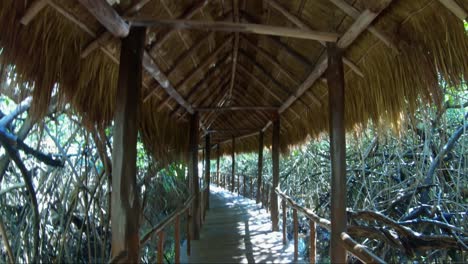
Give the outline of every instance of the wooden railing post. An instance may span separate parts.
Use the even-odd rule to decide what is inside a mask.
[[[250,181],[250,187],[249,192],[250,190],[250,198],[252,199],[254,198],[253,195],[254,194],[253,189],[253,181],[252,177],[249,177]]]
[[[298,259],[298,222],[297,209],[294,208],[293,211],[293,215],[294,233],[294,261],[297,261]]]
[[[309,222],[310,230],[310,235],[309,242],[310,246],[309,251],[309,261],[310,263],[315,264],[316,254],[316,223],[312,220],[310,218]]]
[[[244,173],[243,178],[243,196],[246,197],[247,197],[246,186],[246,176]]]
[[[157,255],[157,263],[163,263],[163,256],[164,254],[163,249],[164,231],[160,231],[158,234],[158,238]]]
[[[174,226],[174,230],[175,234],[174,237],[174,241],[175,247],[174,245],[175,251],[174,263],[179,264],[180,262],[180,215],[177,215],[175,221]]]
[[[285,245],[287,242],[287,214],[286,202],[283,198],[282,201],[282,214],[283,226],[283,244]]]
[[[190,227],[191,217],[190,213],[190,209],[187,209],[187,214],[186,212],[187,218],[186,222],[186,226],[187,246],[187,256],[190,256],[191,252],[191,242]]]

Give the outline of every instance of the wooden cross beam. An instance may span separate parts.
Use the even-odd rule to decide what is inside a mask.
[[[277,111],[279,107],[269,106],[231,106],[229,107],[208,107],[202,108],[204,107],[199,108],[195,108],[195,111],[204,112],[210,112],[214,111],[215,112],[234,111]]]
[[[108,31],[117,37],[126,37],[129,33],[129,29],[130,27],[120,16],[108,2],[104,0],[78,0],[81,4],[87,8],[87,9],[101,24],[105,26]]]
[[[465,10],[458,4],[453,0],[439,0],[439,2],[445,6],[448,9],[455,15],[460,19],[463,21],[468,21],[468,12]]]
[[[153,19],[137,18],[126,18],[133,26],[143,26],[147,27],[164,26],[179,29],[208,30],[214,31],[247,33],[265,35],[269,35],[305,39],[315,40],[329,42],[336,42],[339,36],[339,35],[335,33],[315,31],[291,28],[257,24],[210,21],[180,20],[165,20],[161,19],[157,20]]]

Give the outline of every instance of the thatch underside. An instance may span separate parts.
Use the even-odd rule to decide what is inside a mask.
[[[364,78],[346,66],[346,129],[351,130],[371,122],[383,128],[398,130],[408,113],[413,113],[420,103],[440,104],[441,100],[440,80],[456,87],[468,76],[468,37],[462,21],[436,0],[394,0],[372,25],[398,45],[398,52],[366,30],[345,52],[345,57],[356,64]],[[308,76],[325,52],[325,48],[316,41],[255,35],[240,34],[238,53],[234,53],[234,33],[210,33],[193,30],[173,30],[162,27],[148,29],[147,51],[181,96],[193,107],[250,106],[256,105],[280,107]],[[82,59],[82,51],[106,30],[75,0],[53,0],[26,26],[19,23],[32,1],[2,0],[0,4],[0,62],[3,67],[15,65],[16,83],[33,83],[34,113],[39,117],[46,113],[54,85],[58,83],[61,103],[69,103],[81,114],[85,125],[103,127],[112,123],[118,74],[119,40],[111,38]],[[185,159],[188,142],[188,121],[190,116],[149,74],[145,73],[141,109],[140,132],[146,147],[160,161],[167,162]],[[326,82],[319,80],[281,115],[281,148],[284,152],[290,146],[299,144],[328,131],[328,99]],[[264,111],[228,111],[224,112],[200,112],[203,129],[221,131],[212,135],[213,143],[223,142],[220,150],[226,154],[231,152],[230,138],[245,135],[248,130],[259,131],[272,119],[271,113]],[[205,5],[192,1],[153,0],[146,4],[137,16],[166,19],[185,18],[196,5],[200,6],[189,19],[204,20],[233,21],[232,1],[210,1]],[[295,0],[283,0],[276,2],[313,29],[343,34],[355,21],[328,0],[307,1]],[[265,1],[247,1],[239,0],[240,22],[258,23],[278,26],[295,27],[287,18],[272,7],[262,5]],[[257,135],[236,140],[236,152],[256,151],[258,147]],[[365,10],[367,1],[357,0],[353,6],[359,10]],[[122,14],[130,7],[128,0],[115,8]],[[234,80],[231,85],[233,58],[237,55],[237,68]],[[265,146],[271,145],[271,127],[265,131]],[[463,10],[468,10],[468,1],[455,1]],[[226,100],[232,84],[232,100]]]

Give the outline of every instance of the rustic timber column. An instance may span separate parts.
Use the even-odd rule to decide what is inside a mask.
[[[264,136],[263,131],[260,131],[259,136],[259,141],[258,160],[258,167],[257,184],[256,203],[260,203],[261,199],[261,194],[260,192],[262,184],[262,180],[263,160],[263,147],[264,149],[263,136]]]
[[[218,142],[217,147],[217,168],[216,172],[217,184],[219,188],[221,185],[221,180],[220,176],[221,178],[220,171],[220,145]]]
[[[205,182],[207,186],[205,210],[209,210],[209,205],[210,187],[211,178],[210,173],[210,163],[211,153],[210,138],[210,134],[208,133],[205,137]]]
[[[279,219],[278,198],[275,190],[278,186],[279,182],[279,151],[280,129],[280,118],[278,114],[277,114],[273,123],[272,151],[272,163],[273,167],[272,169],[273,183],[273,187],[270,193],[271,195],[270,203],[271,205],[271,209],[272,231],[279,231]]]
[[[232,170],[231,187],[231,192],[234,192],[235,182],[235,137],[232,137]]]
[[[138,112],[140,97],[142,78],[142,59],[146,28],[132,28],[128,37],[122,39],[121,47],[119,73],[117,90],[116,95],[116,102],[114,118],[112,165],[113,170],[112,181],[112,185],[111,206],[112,258],[117,260],[118,263],[129,262],[136,263],[140,261],[139,256],[139,223],[140,207],[139,194],[136,179],[137,170],[136,166],[138,123]]]
[[[334,43],[327,43],[328,61],[328,73],[327,78],[328,82],[329,106],[329,120],[330,142],[331,166],[332,171],[331,180],[331,230],[330,253],[332,263],[346,263],[346,251],[342,245],[340,234],[346,231],[346,173],[345,146],[346,142],[345,138],[344,117],[344,79],[342,59],[342,50],[338,49]]]
[[[192,229],[193,234],[192,239],[197,240],[199,239],[199,235],[201,223],[200,216],[200,198],[198,170],[198,158],[199,120],[199,116],[197,111],[191,116],[190,123],[190,138],[189,143],[190,151],[189,172],[192,182],[192,187],[191,191],[195,196],[192,208]]]

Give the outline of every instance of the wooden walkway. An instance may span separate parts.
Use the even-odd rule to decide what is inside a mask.
[[[293,262],[293,257],[294,247],[292,242],[287,245],[283,245],[282,240],[282,234],[279,232],[271,232],[271,226],[270,215],[252,200],[231,193],[218,187],[211,185],[210,210],[207,212],[205,222],[201,231],[200,240],[191,242],[191,256],[186,256],[186,245],[184,244],[181,250],[181,263],[289,263]]]

